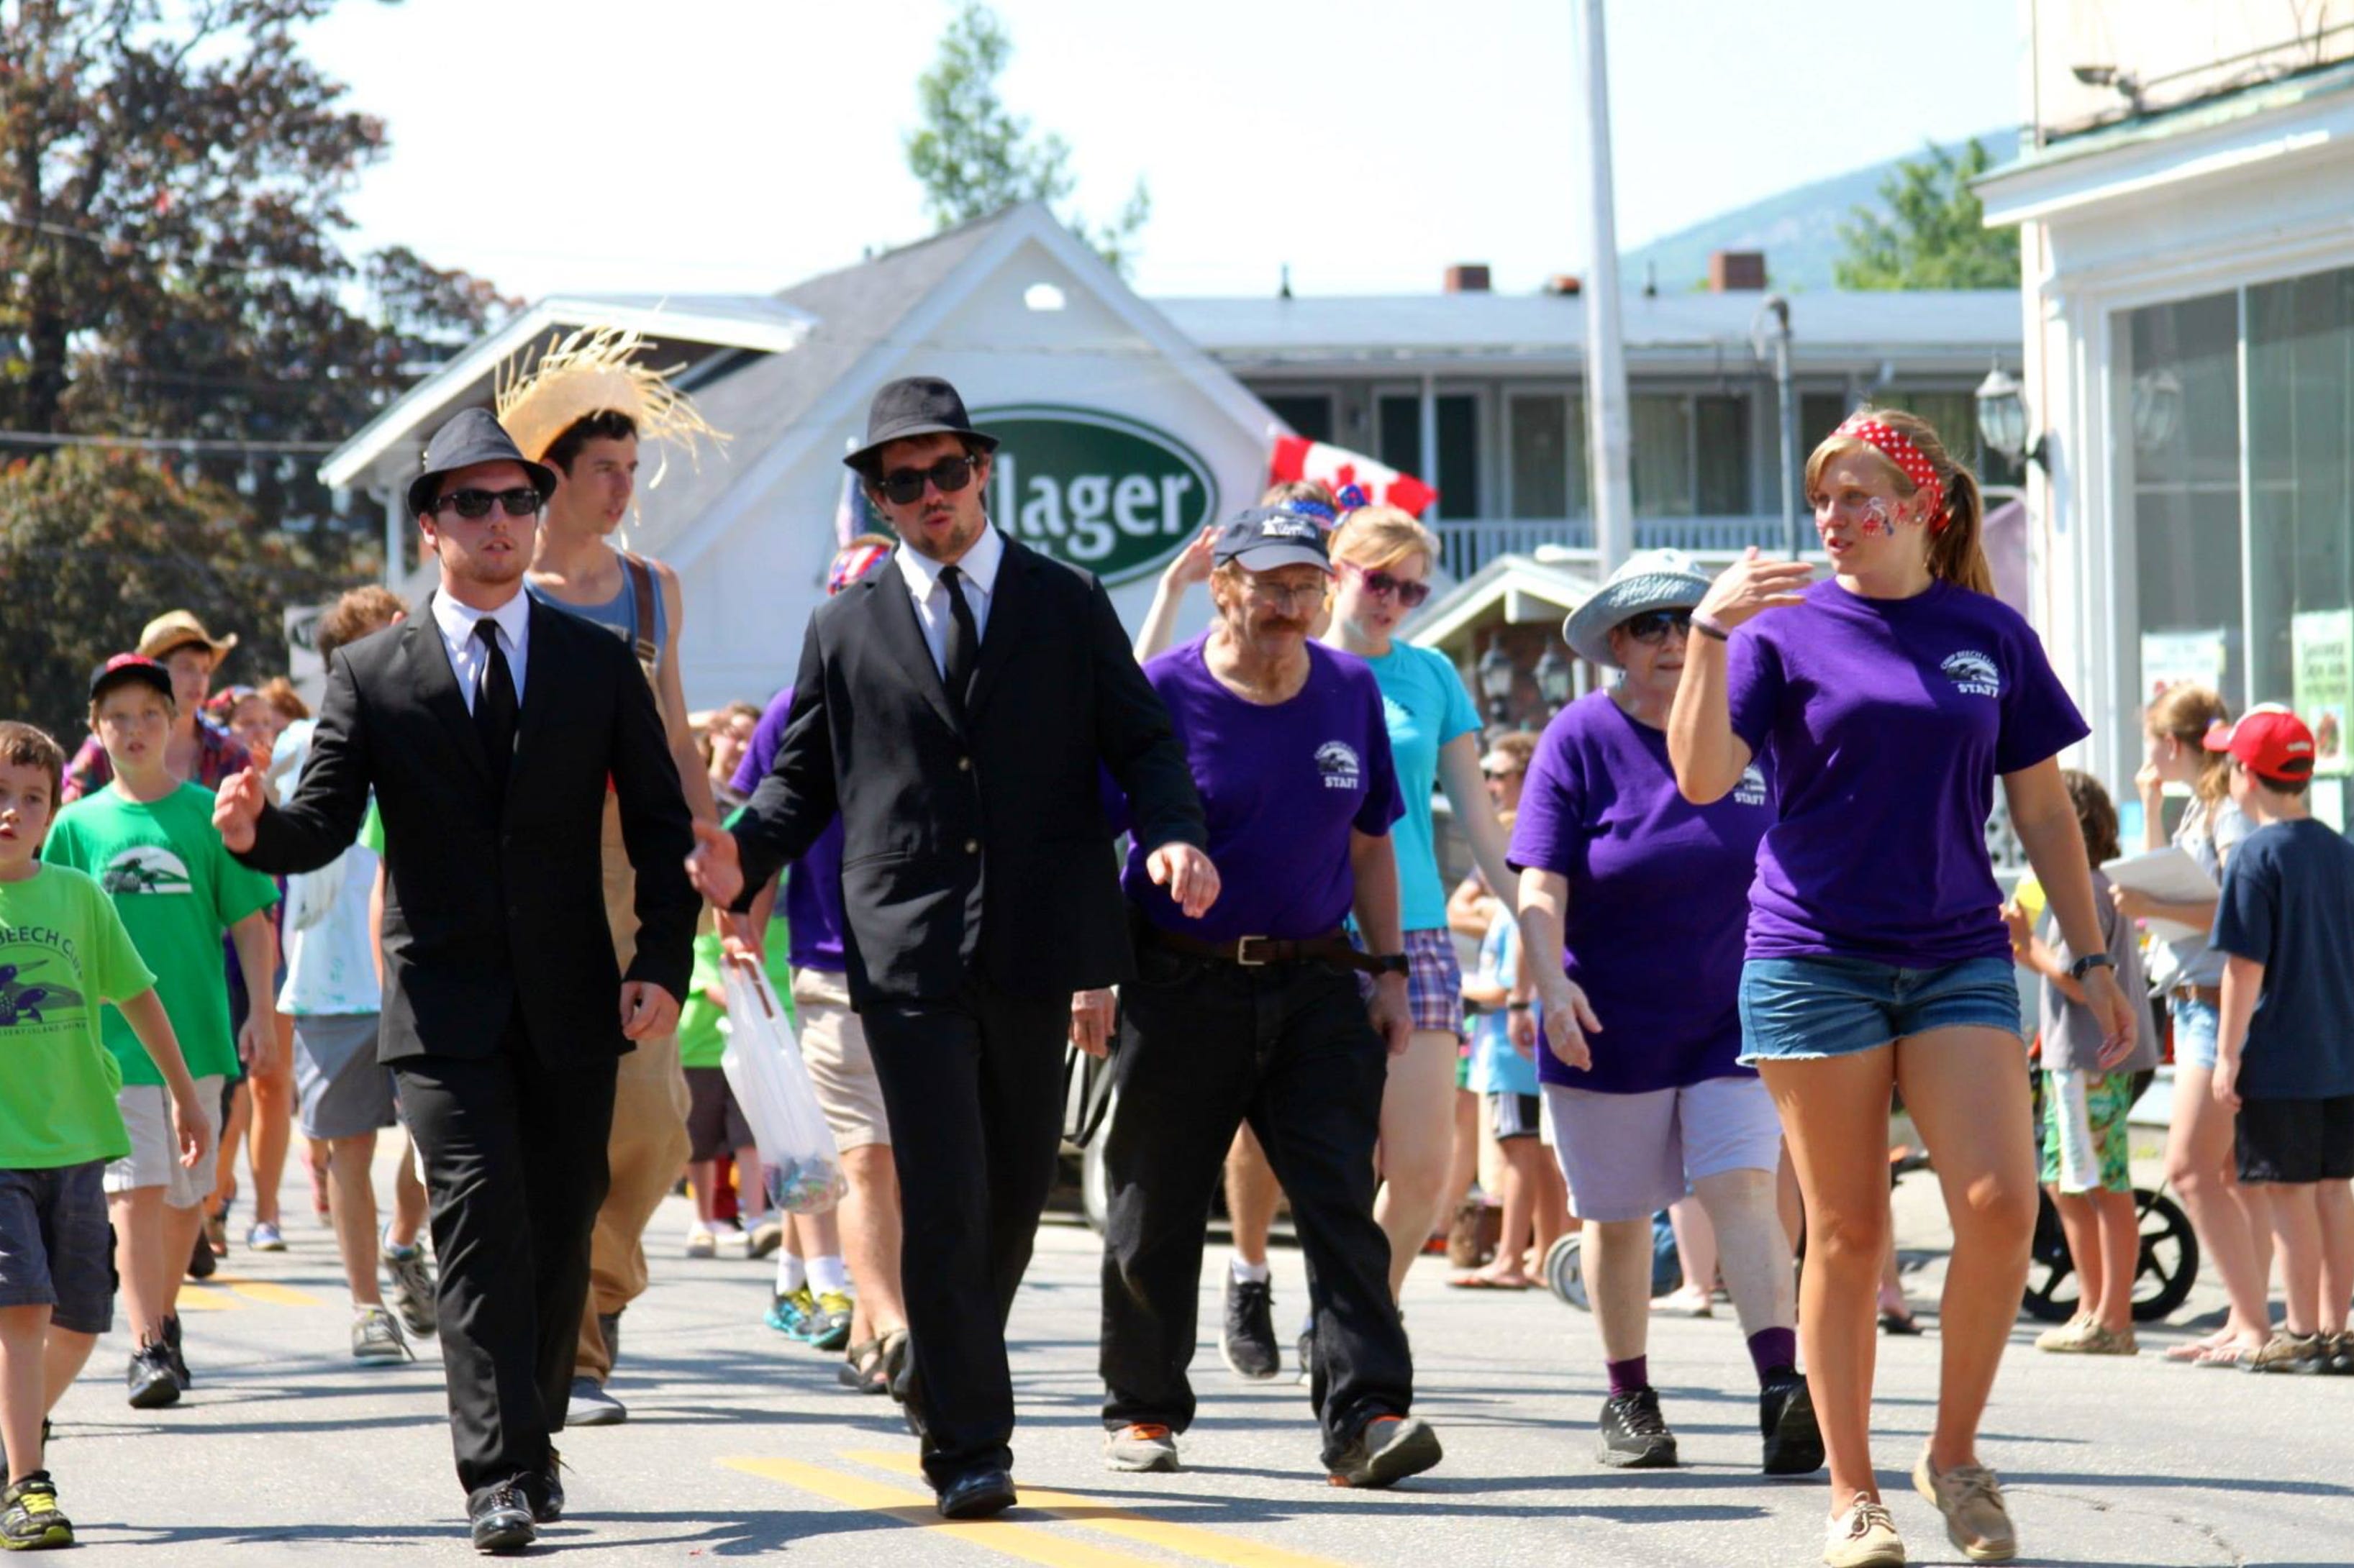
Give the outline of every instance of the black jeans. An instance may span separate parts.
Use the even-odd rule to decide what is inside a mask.
[[[902,1279],[913,1372],[909,1402],[923,1436],[924,1470],[938,1487],[979,1466],[1010,1467],[1014,1412],[1003,1329],[1030,1256],[1060,1151],[1064,1044],[1068,1034],[1069,997],[1009,997],[980,979],[952,1001],[871,1001],[861,1014],[889,1118],[903,1219]]]
[[[1184,1430],[1197,1408],[1186,1371],[1194,1351],[1204,1229],[1224,1160],[1239,1123],[1249,1121],[1288,1198],[1307,1264],[1318,1351],[1310,1386],[1331,1464],[1370,1418],[1406,1414],[1413,1395],[1411,1355],[1388,1286],[1390,1244],[1372,1216],[1376,1182],[1373,1162],[1387,1059],[1352,972],[1315,960],[1253,967],[1175,953],[1139,937],[1139,979],[1122,989],[1122,1026],[1113,1065],[1118,1095],[1104,1149],[1109,1192],[1103,1277],[1100,1370],[1108,1391],[1102,1415],[1108,1430],[1143,1421]]]
[[[608,1187],[607,1157],[617,1065],[612,1059],[557,1072],[542,1064],[517,1022],[510,1024],[504,1050],[485,1058],[417,1056],[395,1064],[403,1116],[422,1154],[437,1263],[440,1333],[459,1478],[472,1503],[497,1485],[545,1467],[551,1436],[564,1426],[580,1321],[589,1288],[590,1230]]]

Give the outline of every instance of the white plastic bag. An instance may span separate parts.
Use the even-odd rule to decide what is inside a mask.
[[[788,1213],[817,1213],[831,1210],[845,1193],[847,1184],[834,1137],[820,1106],[790,1022],[765,974],[731,960],[723,966],[729,1026],[721,1065],[730,1087],[753,1132],[762,1166],[761,1175],[769,1200]]]

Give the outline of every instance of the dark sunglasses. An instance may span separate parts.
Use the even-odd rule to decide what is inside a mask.
[[[488,515],[494,505],[502,506],[509,517],[521,518],[534,515],[541,509],[541,497],[536,490],[529,487],[519,487],[499,492],[465,488],[444,494],[434,503],[433,510],[436,514],[453,508],[461,518],[478,520]]]
[[[1620,624],[1630,637],[1639,641],[1649,643],[1661,641],[1671,631],[1689,637],[1692,612],[1686,609],[1647,610],[1628,619]]]
[[[1394,596],[1402,608],[1412,609],[1419,606],[1428,599],[1431,589],[1426,582],[1403,580],[1385,571],[1368,570],[1352,566],[1351,569],[1360,577],[1365,593],[1377,597]]]
[[[972,479],[978,460],[969,453],[942,459],[926,470],[908,468],[892,471],[877,479],[877,488],[886,500],[896,504],[911,504],[922,499],[928,481],[944,495],[961,492]]]

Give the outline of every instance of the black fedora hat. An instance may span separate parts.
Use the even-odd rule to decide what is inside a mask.
[[[464,408],[439,429],[429,441],[422,457],[423,471],[408,488],[408,502],[412,517],[429,514],[437,498],[438,482],[443,475],[478,464],[503,461],[513,462],[523,468],[544,503],[557,489],[557,479],[552,468],[525,459],[493,413],[484,408]]]
[[[871,405],[865,442],[843,460],[846,465],[869,477],[875,477],[874,458],[882,447],[898,440],[939,433],[956,434],[992,453],[1000,444],[998,438],[971,427],[965,407],[954,386],[938,377],[917,376],[890,381],[877,391]]]

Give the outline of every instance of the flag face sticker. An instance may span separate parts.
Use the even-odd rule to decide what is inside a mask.
[[[195,891],[186,867],[177,855],[163,846],[143,845],[122,851],[107,865],[100,878],[101,887],[110,895],[189,895]]]

